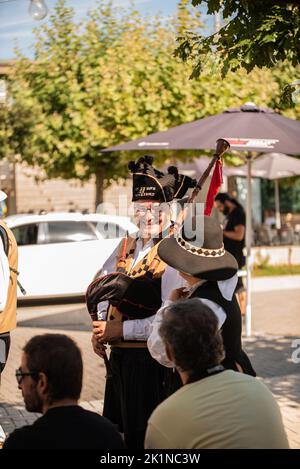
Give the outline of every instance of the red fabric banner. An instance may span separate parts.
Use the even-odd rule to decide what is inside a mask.
[[[207,195],[204,214],[210,217],[215,197],[219,191],[220,188],[223,182],[222,171],[222,164],[220,160],[217,160],[214,169],[210,184]]]

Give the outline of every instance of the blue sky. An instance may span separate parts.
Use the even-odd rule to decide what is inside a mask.
[[[31,48],[34,38],[32,29],[42,23],[47,21],[47,18],[39,22],[32,20],[28,12],[29,4],[29,0],[0,0],[0,60],[12,58],[15,41],[17,39],[23,53],[31,57]],[[149,15],[153,16],[159,14],[167,17],[175,12],[178,0],[135,0],[135,4],[139,11],[144,15]],[[87,11],[96,5],[96,0],[68,0],[68,5],[72,6],[75,10],[77,19],[84,18]],[[125,6],[129,4],[131,0],[114,0],[115,5],[120,5]],[[45,0],[50,13],[57,0]]]

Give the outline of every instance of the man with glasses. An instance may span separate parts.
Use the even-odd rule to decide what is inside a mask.
[[[83,367],[81,353],[79,349],[72,339],[62,334],[46,334],[33,337],[24,347],[20,367],[16,371],[16,377],[19,388],[22,392],[26,409],[30,412],[39,412],[44,415],[31,425],[16,430],[8,437],[2,449],[120,449],[124,447],[121,437],[110,422],[97,414],[83,409],[78,404],[82,386]]]
[[[121,315],[118,309],[108,305],[108,302],[100,301],[97,317],[107,320],[94,321],[92,342],[95,353],[104,358],[107,343],[111,344],[110,365],[112,376],[107,377],[105,393],[103,415],[113,422],[124,434],[126,446],[130,448],[143,448],[144,436],[148,419],[152,411],[167,395],[169,391],[166,385],[173,370],[168,370],[156,362],[151,356],[147,348],[147,342],[152,322],[155,316],[155,311],[148,317],[141,319],[129,319]],[[132,278],[145,277],[150,271],[157,289],[158,295],[148,293],[148,306],[151,306],[151,301],[158,297],[160,305],[167,298],[172,289],[183,284],[176,270],[169,268],[158,258],[157,248],[161,239],[168,235],[170,226],[171,214],[170,204],[173,199],[183,197],[189,187],[194,187],[194,181],[185,176],[179,175],[176,168],[171,167],[166,175],[152,166],[153,158],[145,155],[136,162],[129,162],[129,168],[133,176],[133,190],[134,214],[139,230],[137,237],[127,238],[125,255],[122,259],[123,241],[103,266],[102,274],[108,274],[117,270],[121,261],[124,272]],[[136,304],[140,303],[137,292]]]

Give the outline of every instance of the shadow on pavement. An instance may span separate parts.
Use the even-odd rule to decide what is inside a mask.
[[[92,327],[91,324],[91,320],[86,308],[87,307],[78,307],[74,309],[61,312],[48,314],[43,316],[39,316],[35,318],[24,319],[18,323],[19,327],[32,327],[39,328],[58,329],[80,331],[91,331]]]
[[[82,295],[81,296],[67,297],[55,297],[51,298],[35,299],[18,299],[17,306],[19,307],[23,307],[51,305],[55,305],[72,304],[81,303],[85,301],[85,297],[86,296]]]
[[[280,337],[271,337],[257,337],[248,341],[244,340],[244,348],[248,355],[257,373],[258,377],[263,378],[263,381],[269,386],[273,393],[294,401],[300,403],[299,385],[300,383],[300,363],[294,363],[292,360],[292,353],[296,350],[292,346],[293,340],[299,338],[294,336]]]

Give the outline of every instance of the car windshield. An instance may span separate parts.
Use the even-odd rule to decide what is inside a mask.
[[[19,226],[12,228],[12,230],[16,239],[17,243],[19,246],[28,245],[33,245],[37,243],[38,229],[38,225],[37,223],[34,223],[30,224]]]
[[[49,243],[53,243],[72,242],[81,241],[96,240],[97,237],[92,225],[86,222],[78,221],[50,221],[41,223],[41,232],[39,236],[39,242],[44,244]]]
[[[123,237],[126,235],[126,230],[121,227],[117,224],[109,222],[104,222],[100,221],[98,222],[92,222],[97,232],[101,238],[106,239],[111,239]]]

